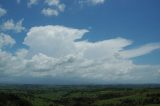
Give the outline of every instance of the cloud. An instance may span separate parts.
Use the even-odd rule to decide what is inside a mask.
[[[88,5],[95,5],[93,6],[97,5],[104,4],[106,0],[79,0],[79,3],[83,5],[87,4]]]
[[[19,4],[21,1],[22,0],[17,0],[17,4]]]
[[[65,4],[61,3],[60,0],[43,0],[42,2],[48,5],[42,9],[41,12],[43,15],[51,17],[52,16],[58,16],[61,11],[62,13],[65,9]],[[40,0],[30,0],[28,3],[28,7],[32,7],[30,6],[34,5],[38,4]]]
[[[13,74],[16,70],[15,71],[14,66],[16,67],[14,63],[15,62],[10,60],[14,60],[14,55],[13,57],[11,53],[7,53],[4,48],[9,46],[10,47],[14,45],[16,43],[14,39],[9,35],[2,33],[0,33],[0,75],[1,77],[5,77],[7,75],[12,76],[12,73],[9,72],[13,72]]]
[[[125,58],[132,58],[144,55],[150,53],[155,50],[160,49],[160,43],[150,43],[152,44],[147,44],[137,48],[136,49],[126,50],[120,52],[120,55]]]
[[[27,3],[28,7],[32,7],[31,6],[39,3],[37,2],[40,0],[29,0],[28,5]]]
[[[149,76],[150,72],[156,71],[152,73],[157,73],[159,66],[154,67],[139,65],[134,64],[131,59],[125,59],[119,55],[121,52],[126,50],[124,48],[132,44],[132,41],[122,38],[116,38],[97,42],[79,41],[75,40],[80,39],[89,31],[85,29],[78,29],[70,28],[62,26],[54,26],[50,25],[46,26],[35,27],[31,28],[26,37],[24,41],[25,45],[29,46],[30,55],[32,58],[28,64],[29,70],[33,70],[31,75],[38,77],[39,76],[43,77],[46,76],[50,76],[54,78],[77,78],[80,80],[85,79],[89,81],[93,80],[100,81],[104,82],[108,80],[112,82],[134,81],[143,80],[144,83],[147,78],[145,78]],[[146,69],[151,71],[146,72]],[[138,76],[137,73],[141,73]],[[145,73],[148,75],[142,75]],[[132,75],[137,74],[134,76]]]
[[[0,17],[4,16],[7,12],[5,9],[1,8],[0,9]]]
[[[99,83],[103,84],[110,83],[157,83],[160,79],[159,75],[159,71],[160,65],[138,65],[134,63],[130,57],[132,58],[150,53],[155,50],[159,48],[159,44],[156,44],[158,48],[150,49],[154,45],[155,47],[155,43],[144,45],[142,45],[141,49],[137,51],[133,51],[131,53],[129,57],[128,53],[121,55],[123,51],[124,52],[129,52],[124,48],[134,43],[132,41],[127,39],[118,37],[118,38],[109,39],[101,41],[94,42],[90,42],[85,40],[76,40],[80,39],[89,31],[85,29],[79,29],[71,28],[63,26],[55,25],[49,25],[45,26],[32,27],[27,34],[24,40],[23,44],[29,47],[26,49],[21,49],[13,53],[9,53],[5,51],[1,50],[0,53],[0,75],[5,76],[14,76],[17,78],[21,78],[25,77],[29,78],[33,83],[35,78],[41,79],[45,79],[48,81],[45,83],[69,83],[67,84],[76,83]],[[133,52],[135,52],[136,55],[133,56]],[[127,58],[124,58],[125,54]]]
[[[8,80],[8,77],[17,76],[23,75],[22,74],[26,71],[24,70],[26,67],[26,62],[24,58],[19,57],[19,55],[14,55],[5,51],[0,51],[0,72],[1,78],[5,77],[3,78],[7,77]]]
[[[63,4],[59,4],[57,7],[60,12],[63,12],[65,8],[65,5]]]
[[[50,56],[54,56],[59,57],[71,54],[74,52],[75,52],[76,46],[74,40],[79,39],[84,35],[84,33],[88,32],[88,30],[82,29],[77,29],[69,28],[61,26],[57,26],[47,25],[49,26],[34,27],[30,29],[31,30],[27,33],[27,37],[24,40],[24,44],[28,46],[29,46],[31,51],[35,52],[35,54],[40,53],[46,54],[46,55]],[[50,46],[53,45],[55,46]],[[39,43],[40,42],[42,43]]]
[[[43,14],[46,16],[58,16],[60,12],[63,12],[65,8],[65,4],[61,3],[60,4],[60,0],[45,0],[44,3],[45,3],[50,7],[46,8],[43,8],[42,13]]]
[[[0,33],[0,74],[1,78],[6,78],[6,76],[8,80],[8,77],[15,76],[23,75],[21,74],[24,72],[25,66],[25,60],[26,62],[25,58],[28,52],[27,51],[29,50],[21,49],[17,50],[15,54],[15,55],[12,53],[6,51],[5,48],[7,47],[11,47],[16,44],[16,41],[9,35],[2,33]]]
[[[58,0],[45,0],[45,4],[46,3],[50,6],[56,6],[60,4],[60,1]]]
[[[18,22],[14,22],[14,21],[15,20],[11,19],[9,20],[8,20],[1,25],[1,29],[4,30],[10,30],[14,31],[18,33],[24,31],[25,30],[25,26],[24,28],[22,24],[23,24],[23,21],[24,19],[19,20]]]
[[[88,2],[94,5],[101,4],[102,4],[107,0],[88,0]]]
[[[65,8],[65,4],[61,3],[60,4],[60,0],[45,0],[45,3],[49,5],[47,6],[53,7],[57,9],[57,11],[62,12],[63,12]]]
[[[15,40],[13,38],[6,34],[2,33],[0,33],[0,49],[6,46],[13,46],[15,44]]]
[[[51,8],[45,8],[42,10],[42,14],[44,14],[46,16],[58,16],[59,14],[60,13],[56,10]]]

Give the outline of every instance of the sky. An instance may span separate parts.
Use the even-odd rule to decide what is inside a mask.
[[[0,83],[18,83],[41,84],[133,84],[160,83],[160,14],[160,0],[0,0]]]

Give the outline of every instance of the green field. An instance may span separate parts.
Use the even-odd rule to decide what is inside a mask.
[[[1,85],[0,88],[0,106],[160,106],[160,91],[159,87],[139,87],[117,86],[87,86],[61,86],[41,85]]]

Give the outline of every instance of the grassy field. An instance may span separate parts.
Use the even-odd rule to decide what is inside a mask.
[[[160,106],[160,91],[159,86],[135,86],[137,85],[131,86],[123,86],[119,85],[113,86],[84,86],[61,86],[41,85],[1,85],[0,88],[0,106]]]

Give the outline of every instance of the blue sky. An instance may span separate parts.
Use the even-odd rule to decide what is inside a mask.
[[[155,83],[159,83],[160,71],[159,69],[160,65],[160,16],[159,12],[160,8],[160,0],[19,0],[0,0],[0,24],[1,26],[0,31],[2,36],[0,42],[1,52],[6,52],[5,56],[11,61],[15,58],[14,62],[26,62],[24,66],[16,64],[18,72],[4,72],[8,69],[9,63],[2,61],[4,57],[0,57],[0,64],[2,72],[2,76],[9,76],[6,78],[2,77],[1,82],[5,81],[9,81],[9,79],[17,81],[17,79],[27,75],[24,81],[31,77],[31,79],[41,79],[45,78],[50,81],[55,79],[58,84],[58,79],[59,77],[62,83],[70,83],[78,76],[78,80],[73,82],[81,83],[86,80],[90,83],[94,80],[98,80],[97,83],[146,83],[147,81]],[[71,64],[56,66],[54,68],[46,65],[44,67],[40,67],[41,64],[46,64],[46,62],[65,61],[60,58],[69,59],[68,62],[70,62],[70,58],[67,56],[72,56],[74,62],[71,62]],[[116,62],[121,60],[124,64],[115,63],[118,67],[122,67],[122,70],[127,70],[122,72],[108,65],[113,63],[114,58]],[[98,66],[92,69],[92,68],[87,65],[85,69],[81,67],[77,68],[77,63],[80,64],[84,63],[91,64]],[[27,55],[27,56],[20,60],[17,54],[19,51]],[[67,67],[71,67],[71,68],[60,74],[58,69],[53,69],[57,67],[61,70]],[[11,37],[10,40],[5,40],[5,35]],[[136,76],[138,72],[139,77],[132,78],[128,76]],[[83,70],[83,73],[79,72],[72,70]],[[116,74],[110,73],[109,70],[113,70]],[[105,55],[113,57],[111,63],[109,57]],[[63,75],[67,77],[64,79],[69,81],[63,81]],[[74,55],[80,52],[81,56]],[[66,34],[70,37],[63,38]],[[78,36],[75,38],[69,38],[72,36]],[[153,75],[149,78],[146,78],[151,74]],[[150,71],[144,72],[147,68]],[[109,80],[110,76],[114,79]],[[58,31],[64,31],[64,34]],[[101,69],[97,68],[97,67],[104,67]],[[50,75],[51,73],[55,73],[55,75]],[[83,50],[82,51],[82,47],[87,49]],[[129,64],[131,66],[126,69]],[[26,67],[20,69],[18,67]],[[26,70],[34,70],[30,72]],[[19,25],[15,24],[19,22]],[[78,39],[78,42],[74,41]],[[73,48],[73,51],[69,50]],[[106,51],[102,49],[108,49]],[[10,53],[12,56],[8,56]],[[2,67],[1,64],[5,64]],[[51,64],[53,67],[55,64]],[[98,70],[95,73],[94,70]],[[155,73],[158,76],[154,76]],[[106,76],[107,78],[102,78]],[[71,75],[67,74],[71,73]]]

